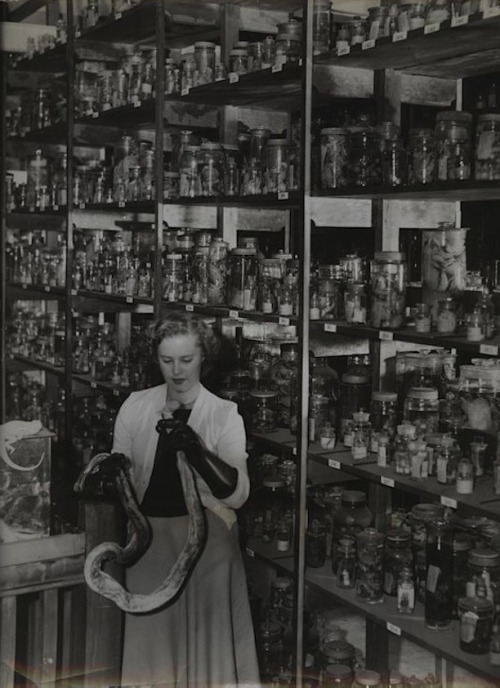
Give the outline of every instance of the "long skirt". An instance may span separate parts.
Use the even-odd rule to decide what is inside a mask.
[[[127,614],[125,620],[124,655],[122,669],[122,686],[164,686],[180,688],[219,688],[227,686],[259,685],[259,676],[253,628],[246,584],[246,578],[239,546],[237,526],[230,528],[207,508],[207,540],[203,552],[196,563],[183,590],[173,603],[155,612],[139,615]],[[127,588],[132,592],[145,594],[154,590],[165,578],[186,542],[188,525],[188,516],[167,518],[150,518],[153,535],[150,547],[139,561],[127,571]]]

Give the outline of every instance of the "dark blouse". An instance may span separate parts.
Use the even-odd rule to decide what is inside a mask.
[[[151,478],[145,494],[141,504],[141,511],[145,516],[156,517],[169,517],[180,516],[188,514],[175,452],[170,445],[169,435],[159,434]],[[174,418],[187,423],[191,409],[179,409],[173,412]]]

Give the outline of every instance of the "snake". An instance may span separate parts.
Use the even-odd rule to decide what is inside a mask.
[[[101,453],[94,456],[84,468],[74,486],[75,492],[83,492],[87,477],[99,471],[104,465],[116,462],[116,471],[114,477],[115,486],[129,520],[131,534],[124,548],[114,542],[104,542],[98,545],[88,553],[84,566],[84,578],[89,588],[98,594],[114,602],[122,611],[133,614],[144,614],[157,610],[172,601],[182,588],[202,550],[205,540],[205,518],[196,485],[194,474],[183,451],[177,450],[176,457],[187,507],[189,520],[187,539],[177,559],[164,579],[156,589],[147,594],[132,593],[126,589],[112,576],[103,570],[104,563],[115,562],[126,567],[138,560],[147,549],[151,541],[151,531],[149,523],[140,510],[126,466],[122,460],[115,461],[117,457],[124,459],[123,455]]]

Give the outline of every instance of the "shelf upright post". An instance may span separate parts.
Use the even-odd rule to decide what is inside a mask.
[[[2,152],[0,164],[1,185],[0,196],[1,218],[0,257],[0,423],[5,422],[6,410],[6,321],[7,316],[6,287],[6,250],[7,228],[6,187],[5,181],[6,167],[6,119],[4,111],[1,118],[1,148]],[[2,103],[6,104],[7,82],[7,56],[4,52],[0,65],[1,73],[0,97]],[[8,17],[7,4],[3,1],[0,5],[0,17]]]
[[[156,5],[156,89],[155,112],[155,146],[156,150],[155,163],[155,175],[156,179],[155,186],[155,249],[153,286],[154,290],[153,299],[154,306],[153,311],[155,319],[159,317],[161,313],[163,290],[162,259],[164,206],[163,191],[164,162],[163,145],[165,100],[165,21],[164,0],[157,0]]]
[[[308,449],[309,354],[310,342],[309,314],[310,306],[311,224],[311,174],[313,66],[313,50],[312,29],[313,3],[304,0],[303,5],[304,34],[305,38],[302,50],[302,74],[301,133],[302,151],[301,180],[302,196],[299,222],[302,226],[299,241],[301,259],[299,279],[300,294],[299,303],[298,333],[300,353],[300,378],[298,423],[296,513],[296,533],[294,543],[294,563],[295,569],[293,597],[293,626],[296,630],[295,663],[296,684],[301,687],[303,675],[303,653],[304,631],[303,615],[305,595],[305,537],[307,513],[306,508],[306,492]]]

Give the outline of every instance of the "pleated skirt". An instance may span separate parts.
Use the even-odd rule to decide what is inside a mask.
[[[126,614],[121,686],[139,686],[189,688],[225,688],[229,686],[260,686],[253,627],[246,584],[246,578],[239,546],[237,527],[228,528],[222,520],[207,509],[207,539],[205,547],[180,595],[172,603],[158,611],[142,615]],[[132,592],[146,594],[157,588],[165,578],[186,542],[188,526],[188,516],[168,518],[150,518],[153,535],[150,547],[140,560],[127,571],[127,588]]]

